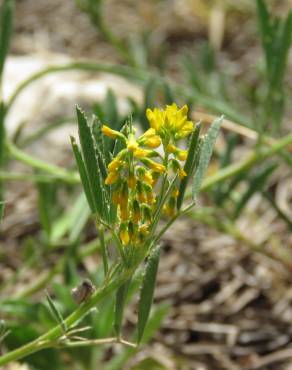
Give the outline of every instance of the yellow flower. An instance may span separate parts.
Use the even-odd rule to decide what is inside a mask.
[[[139,227],[139,232],[144,236],[145,236],[149,233],[148,228],[148,224],[144,224]]]
[[[185,104],[180,110],[174,102],[172,105],[167,105],[165,110],[161,110],[157,108],[154,108],[153,111],[148,108],[146,112],[146,115],[151,127],[162,137],[165,137],[167,134],[172,136],[176,140],[182,139],[190,134],[193,130],[193,121],[188,121],[187,116],[188,108]]]
[[[132,152],[133,152],[138,148],[138,144],[134,136],[131,136],[127,142],[127,149]]]
[[[118,179],[119,177],[119,173],[117,172],[109,172],[107,178],[105,180],[105,184],[107,185],[111,185],[115,183]]]
[[[166,114],[165,111],[163,111],[157,108],[154,108],[153,111],[149,108],[146,111],[146,116],[150,124],[151,128],[153,128],[157,133],[161,134],[162,129],[165,123]]]
[[[129,243],[130,239],[129,233],[127,229],[127,226],[123,224],[122,226],[121,224],[121,229],[119,235],[123,245],[127,245]]]
[[[151,128],[150,127],[138,140],[139,144],[142,145],[152,148],[156,148],[160,146],[161,144],[161,139],[156,133],[155,129]]]
[[[187,157],[188,153],[188,151],[186,150],[178,150],[176,154],[177,158],[182,161],[185,161]]]
[[[137,158],[142,158],[153,155],[153,151],[145,149],[139,148],[138,148],[134,150],[134,156]]]
[[[187,173],[182,169],[181,168],[178,172],[178,175],[180,179],[183,179],[186,175],[187,177]]]
[[[142,178],[142,181],[150,185],[152,185],[154,180],[153,179],[153,178],[150,172],[148,171],[146,171]]]
[[[164,173],[166,169],[164,165],[158,163],[151,160],[147,158],[144,158],[142,161],[145,165],[154,171],[160,173]]]
[[[171,154],[173,153],[173,154],[177,152],[178,148],[174,145],[170,143],[169,143],[166,148],[166,151]]]
[[[113,171],[112,172],[118,169],[122,164],[122,163],[118,158],[114,158],[109,164],[108,167],[109,171]]]
[[[103,125],[101,129],[102,133],[107,136],[114,139],[118,138],[122,138],[125,139],[124,135],[117,131],[112,129],[106,125]]]

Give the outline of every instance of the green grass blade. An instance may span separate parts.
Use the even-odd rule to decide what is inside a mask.
[[[1,13],[1,22],[0,45],[0,79],[2,79],[2,75],[4,67],[6,57],[8,53],[9,49],[12,32],[13,24],[14,2],[13,0],[5,0],[2,6]]]
[[[275,40],[277,49],[276,51],[276,56],[274,67],[273,65],[272,85],[275,89],[279,89],[282,85],[287,63],[288,56],[288,52],[291,44],[292,30],[292,14],[290,11],[285,21],[282,21],[279,27],[278,37],[279,38]]]
[[[86,197],[84,193],[81,193],[75,201],[75,198],[71,201],[69,206],[64,213],[53,222],[52,226],[51,239],[51,243],[54,244],[58,243],[61,239],[68,235],[69,241],[71,243],[75,241],[79,236],[85,225],[90,215],[90,211]]]
[[[119,117],[116,97],[112,89],[108,89],[104,102],[103,106],[104,114],[105,124],[109,125],[111,128],[116,130],[119,124]]]
[[[266,166],[260,171],[250,180],[249,185],[249,186],[243,194],[240,199],[235,206],[234,210],[234,214],[233,216],[235,220],[238,217],[248,201],[251,197],[253,195],[257,192],[265,189],[263,189],[268,179],[273,172],[277,167],[278,165],[275,163],[273,163]]]
[[[92,191],[90,185],[87,175],[86,168],[79,148],[76,142],[74,137],[71,137],[71,143],[73,151],[77,165],[79,172],[84,191],[89,205],[91,210],[94,215],[97,211],[93,197]]]
[[[268,73],[271,73],[271,68],[273,64],[274,55],[273,54],[273,31],[270,22],[270,17],[264,0],[257,0],[257,4],[258,18],[261,38],[263,49],[264,49],[267,68]]]
[[[117,337],[120,337],[122,324],[123,315],[127,296],[128,295],[129,287],[131,283],[131,279],[130,279],[122,285],[118,290],[116,294],[115,310],[114,327]]]
[[[138,322],[137,326],[138,336],[138,343],[140,343],[143,337],[144,332],[149,316],[152,304],[158,267],[160,255],[160,246],[157,246],[151,253],[148,258],[143,279],[141,288],[139,304],[138,309]]]
[[[195,172],[194,177],[192,191],[192,199],[195,200],[198,193],[199,193],[202,182],[210,161],[213,150],[214,145],[220,129],[221,124],[223,120],[223,116],[215,120],[212,124],[207,133],[202,144],[200,155],[200,157],[197,168]]]
[[[263,196],[268,200],[271,205],[275,210],[280,218],[284,221],[285,221],[289,229],[292,231],[292,218],[287,215],[278,205],[275,200],[272,196],[268,191],[264,190],[265,191],[262,191]]]
[[[185,176],[182,180],[180,184],[179,193],[177,200],[177,207],[178,211],[181,208],[183,201],[186,188],[189,181],[193,174],[193,171],[197,156],[198,151],[199,137],[201,126],[200,124],[197,124],[195,129],[193,133],[192,134],[190,141],[188,154],[184,167],[184,171],[186,172],[187,176]]]

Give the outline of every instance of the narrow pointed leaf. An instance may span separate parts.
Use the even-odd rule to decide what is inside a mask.
[[[123,316],[126,300],[129,288],[131,282],[130,278],[128,281],[121,286],[118,290],[116,294],[115,311],[114,327],[116,334],[118,337],[120,336],[122,323]]]
[[[114,93],[110,88],[107,92],[104,102],[104,106],[103,107],[105,115],[106,124],[110,124],[111,128],[115,130],[117,129],[119,121],[119,118],[117,105],[117,101],[116,97]]]
[[[103,195],[103,185],[101,181],[101,177],[99,169],[98,160],[96,154],[96,145],[90,128],[88,124],[85,116],[83,112],[77,107],[77,111],[79,134],[80,140],[88,181],[91,190],[94,207],[100,215],[103,215],[104,200]]]
[[[184,166],[184,170],[187,175],[182,179],[179,190],[179,194],[177,200],[177,207],[178,211],[181,208],[183,201],[186,188],[189,181],[193,174],[194,164],[195,166],[196,158],[198,153],[199,135],[201,126],[202,125],[198,124],[195,129],[195,130],[192,134],[190,141],[188,155]]]
[[[283,82],[284,75],[285,73],[288,56],[288,52],[291,44],[292,28],[292,14],[290,11],[285,21],[282,22],[280,27],[279,34],[279,40],[275,40],[277,48],[276,53],[277,57],[275,60],[275,64],[273,69],[272,84],[273,88],[280,88]]]
[[[218,136],[219,131],[223,118],[224,117],[220,117],[213,122],[206,135],[202,144],[200,155],[200,157],[197,168],[194,175],[193,185],[192,192],[192,197],[194,201],[200,190],[201,185],[205,174],[209,164],[217,136]]]
[[[85,194],[92,213],[96,213],[96,209],[89,181],[87,176],[86,169],[80,150],[76,142],[74,137],[71,137],[71,143],[73,151],[77,165],[82,183]]]
[[[152,252],[149,257],[147,261],[144,277],[143,278],[138,309],[138,322],[137,326],[138,334],[138,343],[140,343],[143,337],[144,332],[149,316],[152,304],[153,298],[158,267],[160,255],[160,246],[157,246]]]

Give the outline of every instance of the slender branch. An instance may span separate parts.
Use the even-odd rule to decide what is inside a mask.
[[[224,181],[250,168],[256,164],[278,153],[284,148],[292,143],[292,133],[276,141],[268,148],[256,150],[247,156],[247,158],[239,162],[226,167],[218,171],[215,175],[207,177],[203,183],[200,191],[207,191],[215,185]]]
[[[27,164],[32,167],[39,169],[52,175],[56,178],[62,179],[64,181],[72,184],[76,184],[80,182],[79,176],[77,172],[70,172],[60,167],[46,162],[36,158],[30,155],[19,149],[13,144],[7,141],[6,144],[8,150],[11,156],[20,161]]]
[[[68,63],[64,65],[51,66],[33,74],[21,83],[20,83],[11,96],[6,106],[6,114],[10,109],[16,99],[24,89],[32,83],[50,74],[58,72],[63,72],[77,70],[81,70],[89,72],[100,72],[109,73],[121,76],[131,80],[137,80],[141,82],[147,81],[148,77],[145,71],[143,71],[136,69],[120,65],[110,64],[102,64],[90,62],[78,62],[76,63]]]
[[[113,338],[106,338],[91,340],[86,340],[62,342],[57,342],[56,346],[54,347],[63,348],[68,348],[83,347],[99,345],[110,344],[114,344],[114,343],[118,344],[122,344],[128,346],[132,348],[137,348],[137,345],[131,342],[125,340],[121,338],[111,337]]]

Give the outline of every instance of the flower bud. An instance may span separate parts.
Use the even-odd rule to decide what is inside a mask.
[[[105,184],[107,185],[111,185],[115,183],[118,179],[119,178],[119,174],[116,170],[116,172],[109,172],[107,178],[105,180]]]
[[[103,125],[101,129],[101,130],[104,135],[114,139],[119,138],[125,139],[124,135],[117,131],[112,129],[106,125]]]
[[[128,231],[128,227],[127,223],[122,223],[120,227],[120,229],[119,236],[121,240],[123,245],[127,245],[129,243],[130,239],[129,233]]]

